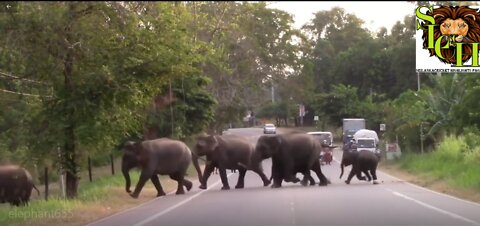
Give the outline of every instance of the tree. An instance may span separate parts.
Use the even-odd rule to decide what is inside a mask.
[[[454,123],[456,121],[454,117],[454,109],[462,102],[465,95],[465,91],[463,82],[456,73],[453,75],[438,76],[434,78],[435,85],[430,89],[426,89],[423,95],[420,96],[426,104],[426,108],[427,114],[431,115],[431,120],[429,120],[430,126],[427,135],[432,137],[434,139],[439,136],[441,137],[449,132],[455,133],[458,128]]]
[[[266,8],[266,3],[230,2],[193,2],[188,4],[189,9],[194,15],[194,22],[191,26],[196,34],[197,40],[206,42],[213,47],[215,54],[211,54],[202,66],[203,71],[213,80],[208,89],[219,103],[215,112],[215,126],[219,130],[225,123],[238,121],[250,109],[256,111],[262,103],[269,99],[270,87],[271,82],[279,83],[290,73],[288,69],[294,69],[298,67],[297,56],[299,50],[292,40],[302,34],[298,31],[290,27],[293,22],[292,16],[280,10]]]
[[[72,198],[77,195],[79,163],[87,151],[111,149],[123,137],[129,137],[141,133],[146,116],[145,108],[157,94],[164,92],[164,85],[171,79],[197,71],[194,67],[201,59],[200,54],[190,50],[197,48],[190,43],[192,36],[187,33],[186,24],[189,15],[181,4],[162,2],[38,2],[18,2],[18,11],[11,14],[2,14],[0,23],[7,25],[0,28],[5,35],[0,38],[6,47],[2,49],[1,56],[14,56],[16,61],[15,67],[0,68],[20,77],[40,81],[50,85],[52,96],[48,98],[40,98],[40,107],[31,118],[31,134],[43,134],[37,139],[32,139],[29,148],[41,156],[56,156],[58,147],[62,156],[61,163],[66,171],[67,197]],[[4,57],[0,60],[10,60]]]

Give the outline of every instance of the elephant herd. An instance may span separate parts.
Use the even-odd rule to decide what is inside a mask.
[[[221,189],[226,190],[230,189],[227,177],[227,169],[238,171],[239,175],[235,189],[244,188],[244,180],[247,169],[255,172],[263,182],[263,186],[269,186],[273,181],[272,188],[282,187],[282,181],[295,183],[300,182],[303,186],[317,184],[310,174],[312,170],[318,177],[320,186],[325,186],[330,183],[321,170],[319,158],[323,148],[331,148],[321,143],[309,134],[300,133],[264,135],[259,138],[255,145],[249,142],[246,138],[232,135],[204,135],[198,136],[192,151],[184,142],[167,138],[135,142],[129,141],[122,145],[122,173],[126,180],[125,189],[133,198],[137,198],[146,182],[150,180],[154,185],[157,191],[157,196],[162,196],[166,194],[161,185],[158,175],[167,175],[178,183],[176,194],[183,194],[192,188],[193,183],[185,178],[189,166],[192,162],[196,170],[200,184],[199,189],[207,189],[207,183],[210,176],[217,168],[223,185]],[[26,169],[16,165],[0,166],[0,203],[9,203],[16,206],[28,204],[32,190],[39,192],[33,183],[32,177]],[[378,155],[369,151],[356,151],[354,146],[349,145],[344,146],[341,164],[341,179],[345,166],[353,165],[345,183],[349,184],[354,175],[360,180],[373,180],[373,184],[377,184],[376,170],[379,159]],[[131,182],[129,171],[134,168],[140,168],[141,172],[139,180],[133,192],[130,190]],[[263,171],[262,161],[269,158],[272,160],[271,178],[267,177]],[[203,174],[198,161],[200,156],[205,156],[206,162]],[[304,175],[302,181],[296,177],[297,172]]]
[[[122,172],[126,181],[125,191],[133,198],[137,198],[146,182],[151,180],[157,191],[157,196],[165,195],[157,175],[167,175],[178,183],[176,194],[185,194],[185,188],[189,191],[192,187],[192,182],[185,178],[190,162],[194,165],[200,184],[199,189],[207,189],[207,183],[211,174],[217,168],[219,172],[222,184],[222,190],[230,189],[227,177],[227,169],[238,171],[239,175],[235,189],[244,188],[244,180],[247,169],[255,172],[263,182],[263,186],[269,186],[273,181],[272,188],[282,187],[282,181],[295,183],[300,182],[303,186],[317,184],[310,173],[314,172],[318,178],[320,186],[325,186],[330,183],[321,170],[319,158],[323,148],[331,148],[321,143],[311,135],[303,133],[289,133],[291,134],[263,135],[253,144],[243,137],[232,135],[202,135],[198,136],[192,150],[183,142],[166,138],[136,142],[127,142],[123,145]],[[352,169],[346,181],[348,185],[355,174],[359,180],[372,180],[377,185],[376,169],[379,158],[374,154],[359,152],[344,149],[341,166],[343,176],[343,166],[352,165]],[[140,168],[140,178],[133,192],[130,189],[131,182],[129,172],[133,168]],[[262,161],[269,158],[272,160],[271,178],[267,177],[263,171]],[[205,166],[203,174],[198,161],[201,156],[205,156]],[[296,177],[297,172],[304,175],[302,180]]]

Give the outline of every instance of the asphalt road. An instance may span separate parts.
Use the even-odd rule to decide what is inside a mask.
[[[339,179],[340,169],[338,162],[341,157],[340,149],[334,151],[334,162],[330,165],[322,165],[322,171],[333,183],[325,187],[317,186],[304,187],[299,184],[284,183],[282,188],[273,189],[269,187],[263,187],[262,181],[257,174],[248,171],[245,180],[245,189],[220,190],[221,184],[219,176],[214,174],[209,178],[207,190],[200,190],[196,181],[193,189],[184,195],[169,194],[135,207],[89,224],[89,226],[239,226],[423,226],[461,226],[480,225],[480,204],[459,199],[432,191],[406,182],[381,172],[377,172],[380,184],[376,185],[366,182],[353,179],[351,184],[347,185],[343,182],[351,167],[346,168],[343,179]],[[262,134],[262,129],[254,128],[250,129],[231,129],[229,132],[249,137],[254,143],[258,136]],[[235,186],[238,174],[229,172],[229,181],[231,188]],[[263,163],[267,176],[270,175],[271,162],[267,160]],[[318,182],[316,174],[314,178]]]

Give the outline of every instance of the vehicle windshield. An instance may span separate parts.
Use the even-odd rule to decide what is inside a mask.
[[[365,140],[359,139],[361,140],[357,140],[357,147],[362,148],[375,148],[375,144],[374,140]]]
[[[266,124],[265,127],[270,128],[276,127],[272,124]]]
[[[319,137],[317,138],[321,141],[327,141],[329,144],[331,140],[331,135],[329,134],[312,134],[317,137]]]

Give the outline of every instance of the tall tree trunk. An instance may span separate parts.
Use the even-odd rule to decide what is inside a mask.
[[[66,112],[65,117],[65,141],[63,163],[66,170],[66,195],[69,199],[77,197],[78,181],[78,169],[76,161],[75,132],[75,120],[74,115],[75,111],[73,107],[71,107],[71,103],[65,102],[65,109]],[[66,54],[64,61],[64,74],[65,90],[67,93],[67,97],[71,96],[74,88],[73,79],[73,72],[74,52],[72,39],[71,25],[73,22],[75,14],[75,7],[77,3],[69,3],[69,12],[67,25],[65,29],[66,34],[65,39]]]

